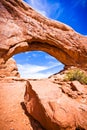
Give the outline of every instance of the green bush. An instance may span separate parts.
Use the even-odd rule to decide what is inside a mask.
[[[67,71],[65,75],[64,80],[68,81],[72,81],[77,80],[81,83],[83,84],[87,84],[87,77],[86,73],[79,69],[71,69]]]

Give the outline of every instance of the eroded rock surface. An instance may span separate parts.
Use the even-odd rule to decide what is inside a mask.
[[[78,66],[85,68],[87,67],[87,37],[81,35],[75,32],[73,29],[66,25],[57,21],[54,21],[46,18],[41,15],[35,11],[21,0],[0,0],[0,63],[4,62],[4,60],[8,60],[7,59],[15,54],[22,52],[34,50],[39,50],[44,51],[48,53],[53,56],[61,62],[66,65],[71,66],[71,65]]]
[[[64,74],[64,72],[61,72],[61,73],[51,76],[47,79],[37,80],[25,80],[12,75],[5,76],[1,76],[0,79],[0,129],[3,130],[7,130],[11,129],[20,130],[20,129],[27,130],[55,130],[86,130],[87,128],[87,85],[83,85],[81,84],[77,81],[70,81],[66,82],[63,80]],[[14,64],[11,64],[14,63],[12,59],[9,59],[8,64],[11,63],[9,68],[13,68]]]
[[[26,107],[29,113],[37,120],[41,123],[43,127],[44,127],[48,130],[86,130],[87,128],[87,84],[85,87],[83,84],[84,93],[81,93],[77,90],[73,90],[71,85],[65,82],[61,82],[60,81],[61,85],[58,83],[53,83],[53,81],[47,79],[44,80],[30,81],[31,85],[29,84],[27,84],[25,95],[25,101]],[[82,85],[79,83],[80,84],[79,87]]]
[[[20,75],[18,71],[18,69],[16,63],[14,59],[11,58],[7,60],[5,64],[4,63],[0,65],[0,77],[4,78],[5,77],[12,77],[13,76],[20,77]]]
[[[10,77],[0,78],[0,130],[46,130],[42,128],[40,124],[31,117],[27,112],[26,108],[24,104],[24,95],[27,82],[28,81],[19,78],[13,77],[15,78]]]

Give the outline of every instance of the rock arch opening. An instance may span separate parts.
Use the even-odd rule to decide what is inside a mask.
[[[52,75],[61,71],[62,69],[63,71],[64,66],[65,65],[58,61],[58,60],[47,53],[42,51],[28,51],[30,52],[21,53],[13,56],[13,57],[15,60],[17,64],[18,69],[21,77],[23,78],[32,79],[39,79],[46,78]]]
[[[1,36],[0,43],[0,64],[1,64],[8,59],[14,55],[22,52],[31,51],[37,50],[46,52],[53,56],[54,57],[66,66],[77,66],[81,68],[83,68],[87,70],[87,44],[86,46],[87,41],[87,37],[81,35],[77,33],[70,27],[64,24],[57,21],[54,21],[44,17],[38,13],[25,3],[22,1],[16,0],[18,1],[12,0],[5,1],[1,0],[0,3],[0,38]]]

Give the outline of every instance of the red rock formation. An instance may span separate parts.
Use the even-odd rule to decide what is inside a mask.
[[[7,77],[3,78],[0,78],[0,130],[8,130],[12,129],[23,130],[45,130],[44,127],[47,130],[87,130],[87,85],[85,86],[84,84],[83,88],[83,92],[80,92],[78,89],[74,90],[73,89],[71,85],[71,83],[61,82],[63,81],[57,83],[57,80],[53,79],[55,80],[53,81],[52,77],[48,79],[42,80],[37,80],[35,81],[31,80],[30,82],[23,79],[18,78],[14,77]],[[28,112],[37,120],[40,122],[44,128],[42,128],[39,123],[32,118],[31,117],[28,113]],[[26,109],[23,102],[24,102],[24,94],[25,92],[25,102],[27,109],[26,111]],[[23,91],[25,91],[25,86],[26,88],[26,92]]]
[[[18,53],[23,52],[35,50],[39,50],[44,51],[48,53],[53,56],[61,62],[67,66],[78,66],[87,69],[87,37],[81,35],[75,32],[73,29],[66,25],[59,22],[48,19],[42,16],[20,0],[0,0],[0,78],[1,76],[0,83],[0,104],[1,102],[0,109],[0,129],[4,129],[6,130],[13,129],[24,130],[33,129],[28,120],[19,104],[23,101],[24,88],[27,84],[25,95],[25,101],[26,107],[29,113],[37,120],[48,130],[87,130],[87,85],[83,87],[81,84],[78,86],[76,82],[68,83],[62,81],[62,76],[58,76],[61,81],[60,83],[58,79],[54,81],[53,78],[46,80],[34,81],[30,81],[31,86],[28,81],[24,84],[21,79],[11,79],[5,77],[10,76],[19,76],[16,66],[14,65],[14,61],[8,59],[14,55]]]
[[[27,82],[28,81],[18,78],[14,77],[16,78],[7,77],[9,78],[0,78],[0,130],[44,130],[37,121],[35,121],[29,114],[28,115],[26,110],[23,101],[24,103],[24,95],[25,89]]]
[[[61,62],[66,65],[71,66],[71,65],[78,66],[86,68],[87,64],[87,37],[81,35],[75,32],[73,29],[66,25],[57,21],[51,20],[46,18],[42,16],[38,13],[36,12],[30,7],[22,1],[20,0],[7,0],[9,1],[4,0],[0,0],[0,63],[14,55],[18,53],[27,51],[36,50],[41,50],[46,52],[53,56]]]
[[[60,82],[61,85],[58,84],[60,83],[52,83],[52,81],[50,80],[46,80],[47,79],[43,80],[35,81],[30,81],[31,85],[29,84],[27,84],[25,95],[25,103],[28,111],[34,118],[40,122],[42,126],[48,130],[83,130],[87,130],[87,85],[85,89],[83,86],[84,91],[83,94],[81,91],[81,94],[78,90],[74,91],[73,90],[69,84],[62,82]],[[81,86],[82,87],[80,84],[79,87]],[[80,88],[79,89],[80,91]]]
[[[13,76],[20,77],[20,74],[19,74],[17,66],[15,60],[14,60],[11,58],[7,60],[5,64],[1,64],[0,67],[0,77],[12,77]]]

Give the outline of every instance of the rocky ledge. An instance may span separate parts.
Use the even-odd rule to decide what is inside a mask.
[[[77,81],[67,82],[59,81],[59,79],[57,83],[57,79],[50,77],[52,78],[42,80],[30,81],[30,85],[29,82],[26,87],[25,98],[25,103],[27,110],[34,118],[40,122],[42,126],[48,130],[86,130],[87,128],[87,85],[83,85],[81,84]]]
[[[87,130],[87,85],[82,84],[78,81],[64,81],[63,79],[65,72],[66,71],[62,71],[61,73],[56,74],[52,76],[47,79],[36,80],[27,80],[19,78],[15,75],[1,76],[0,79],[0,103],[1,101],[0,110],[0,129],[5,130],[13,129],[18,130],[22,129],[25,130],[76,130]],[[9,64],[6,63],[8,69]],[[14,67],[16,65],[12,65]],[[10,69],[13,70],[15,70],[14,69]]]

